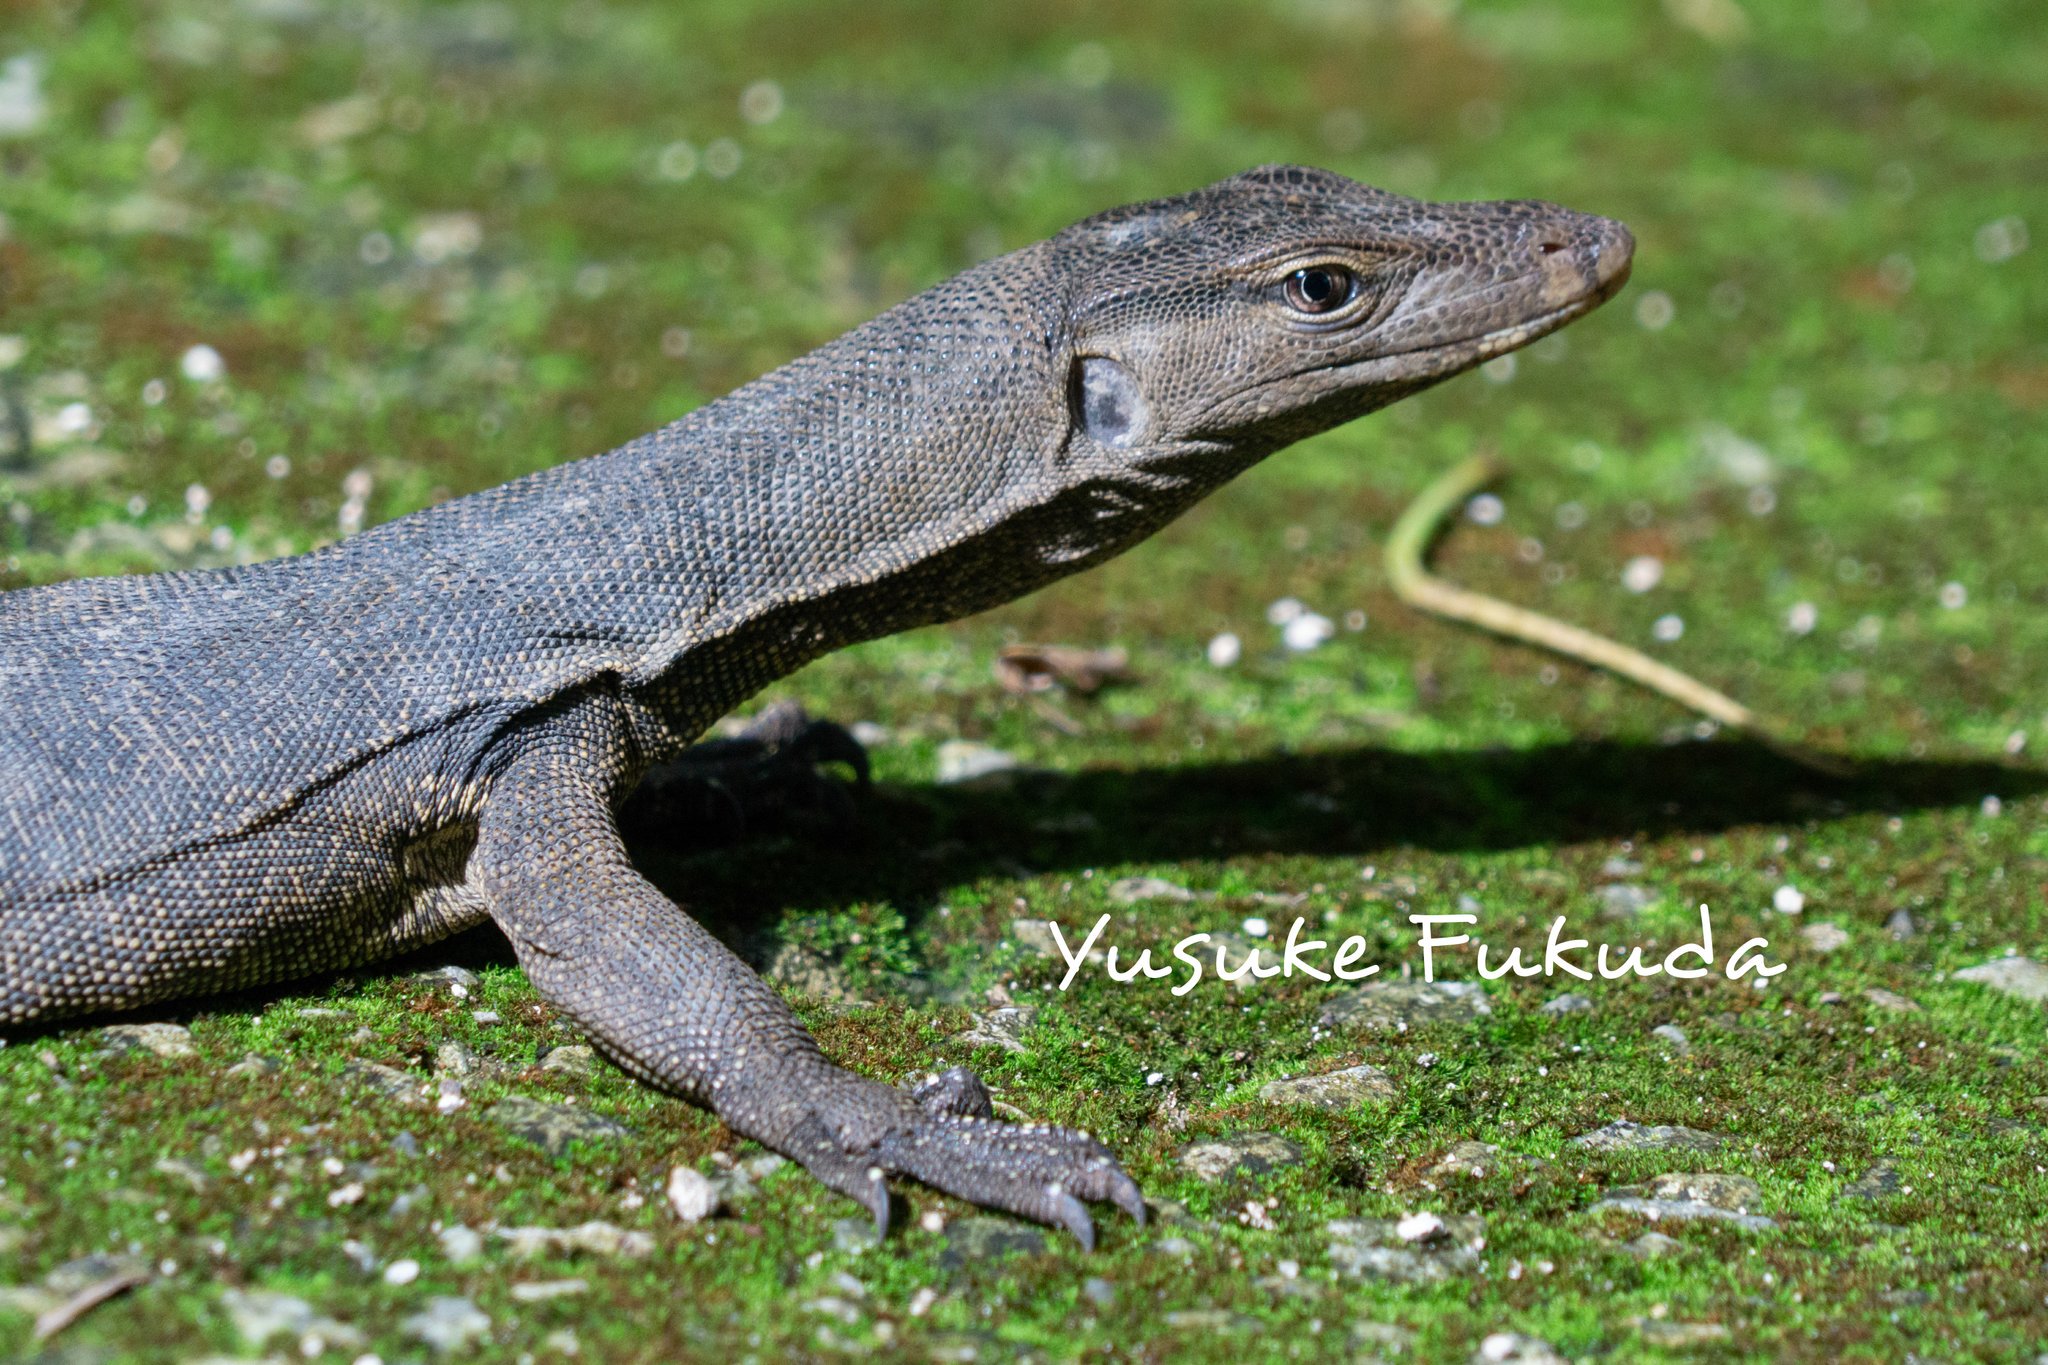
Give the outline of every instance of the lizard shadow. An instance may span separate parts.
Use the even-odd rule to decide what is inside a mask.
[[[1346,857],[1397,862],[1404,853],[1482,852],[1684,834],[1709,835],[1746,827],[1979,805],[1990,794],[2011,802],[2048,792],[2048,771],[1980,760],[1890,759],[1865,763],[1849,778],[1827,778],[1746,741],[1667,745],[1601,740],[1529,748],[1416,753],[1369,746],[1145,768],[1012,772],[984,784],[878,787],[851,829],[811,829],[707,846],[680,829],[634,841],[630,850],[646,874],[722,939],[758,963],[773,951],[784,919],[886,900],[914,926],[952,890],[980,879],[1196,859]],[[353,969],[160,1006],[139,1017],[184,1018],[201,1009],[262,1011],[272,1000],[326,990],[336,981],[390,976],[450,964],[474,967],[514,963],[510,943],[488,922],[410,954]],[[138,1015],[59,1020],[47,1027],[70,1030]]]
[[[763,953],[762,929],[782,917],[887,900],[914,923],[951,890],[980,878],[1203,859],[1341,857],[1398,861],[1403,853],[1489,852],[1624,839],[1716,834],[1745,827],[1978,805],[1989,795],[2010,803],[2048,791],[2048,771],[1979,760],[1889,759],[1862,764],[1852,776],[1830,779],[1745,741],[1667,745],[1602,740],[1517,749],[1416,753],[1369,746],[1165,767],[1006,774],[991,786],[884,787],[863,814],[857,837],[761,840],[741,848],[693,852],[683,840],[642,840],[633,851],[648,875],[728,941]]]

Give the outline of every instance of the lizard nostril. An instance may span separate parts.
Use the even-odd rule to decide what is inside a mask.
[[[1547,240],[1539,244],[1539,249],[1543,255],[1551,255],[1566,249],[1566,245],[1563,241]]]

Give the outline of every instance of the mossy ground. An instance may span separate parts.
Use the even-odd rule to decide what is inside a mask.
[[[967,1061],[1018,1109],[1099,1132],[1143,1185],[1215,1226],[1143,1233],[1106,1218],[1101,1243],[953,1265],[917,1215],[969,1210],[913,1189],[907,1226],[878,1251],[834,1249],[849,1204],[785,1170],[734,1218],[684,1228],[659,1198],[669,1167],[741,1145],[712,1118],[605,1071],[577,1082],[527,1064],[573,1036],[487,939],[449,949],[483,970],[477,999],[381,972],[182,1008],[197,1057],[107,1057],[93,1028],[14,1038],[0,1055],[0,1279],[23,1285],[93,1250],[139,1254],[162,1273],[59,1336],[60,1359],[175,1360],[238,1350],[222,1286],[297,1293],[394,1361],[425,1352],[399,1325],[432,1294],[466,1295],[493,1320],[488,1358],[554,1357],[570,1328],[586,1360],[776,1356],[1318,1358],[1374,1349],[1356,1323],[1403,1325],[1423,1358],[1463,1358],[1490,1332],[1524,1331],[1573,1356],[1659,1356],[1658,1321],[1723,1325],[1695,1356],[2027,1358],[2048,1347],[2048,1083],[2043,1008],[1945,975],[2011,950],[2048,956],[2048,779],[2028,759],[2048,738],[2048,572],[2043,571],[2048,260],[2048,53],[2030,5],[1399,3],[1040,5],[22,3],[0,5],[17,124],[0,147],[0,381],[38,437],[31,460],[0,435],[0,585],[278,553],[633,436],[811,346],[925,283],[1101,207],[1292,159],[1430,197],[1540,196],[1627,220],[1640,239],[1635,283],[1605,311],[1518,357],[1284,454],[1118,564],[977,620],[849,651],[775,690],[897,735],[875,752],[881,787],[852,846],[645,853],[651,871],[740,945],[796,938],[836,955],[872,1006],[808,1011],[833,1055],[888,1079]],[[1490,943],[1536,943],[1554,914],[1608,938],[1678,940],[1706,901],[1726,942],[1763,933],[1789,967],[1766,991],[1728,981],[1496,982],[1483,1025],[1389,1036],[1317,1031],[1327,987],[1297,979],[1238,991],[1057,979],[1009,933],[1028,914],[1080,929],[1107,908],[1130,949],[1260,916],[1367,934],[1390,973],[1415,959],[1405,914],[1454,911],[1469,896]],[[1459,525],[1438,561],[1451,576],[1642,644],[1870,765],[1856,781],[1823,781],[1595,675],[1413,617],[1387,596],[1376,545],[1405,499],[1475,448],[1514,464],[1500,523]],[[1330,1279],[1326,1221],[1420,1211],[1485,1213],[1484,1266],[1428,1288]],[[1667,1225],[1683,1252],[1644,1262],[1623,1251],[1642,1221],[1589,1209],[1600,1191],[1670,1169],[1751,1175],[1775,1230]],[[654,1233],[648,1259],[449,1263],[434,1228],[601,1219]],[[988,664],[1014,638],[1128,646],[1138,681],[1092,701],[1006,697]],[[451,1036],[506,1062],[447,1116],[370,1097],[338,1076],[351,1056],[420,1070]],[[477,1116],[500,1093],[571,1094],[634,1132],[554,1161]],[[1305,1117],[1256,1098],[1265,1079],[1362,1061],[1385,1068],[1402,1096],[1387,1108]],[[1177,1166],[1186,1143],[1248,1128],[1286,1133],[1303,1162],[1212,1187]],[[1711,1129],[1732,1143],[1713,1158],[1586,1152],[1566,1140],[1617,1118]],[[1051,771],[992,793],[931,785],[938,743],[964,736]],[[1025,1055],[953,1042],[993,987],[1042,1010]],[[1283,596],[1365,624],[1304,655],[1283,651],[1265,608]],[[1426,1169],[1465,1139],[1548,1163],[1445,1182]],[[1104,884],[1145,873],[1215,897],[1111,908]],[[1598,921],[1594,889],[1619,876],[1657,899],[1631,924]],[[1902,1187],[1872,1202],[1842,1192],[1881,1159]],[[27,1315],[0,1307],[0,1350],[34,1356]],[[585,1293],[529,1304],[511,1286],[570,1275]],[[1222,630],[1244,638],[1242,662],[1211,668],[1203,646]],[[252,1050],[283,1061],[270,1078],[221,1074]],[[1597,1008],[1557,1019],[1536,1007],[1571,987]],[[1796,931],[1821,920],[1849,935],[1822,955]],[[1638,556],[1663,566],[1648,592],[1620,584]],[[374,1267],[404,1256],[423,1271],[393,1286]],[[1871,1005],[1868,986],[1911,997],[1917,1013]],[[1691,1038],[1682,1058],[1649,1031],[1668,1022]]]

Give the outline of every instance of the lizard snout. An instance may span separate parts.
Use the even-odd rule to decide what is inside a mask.
[[[1581,299],[1596,304],[1616,293],[1627,280],[1632,264],[1634,244],[1631,232],[1619,222],[1591,215],[1573,214],[1562,221],[1548,225],[1532,236],[1539,270],[1543,276],[1542,297],[1548,307],[1563,307]]]

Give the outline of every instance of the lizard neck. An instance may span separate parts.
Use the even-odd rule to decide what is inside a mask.
[[[489,579],[548,659],[574,655],[573,677],[615,674],[684,738],[770,681],[839,646],[984,610],[1105,559],[1161,526],[1254,457],[1212,444],[1110,451],[1076,429],[1070,416],[1063,290],[1039,247],[980,265],[667,427],[610,451],[435,510],[434,551]]]

